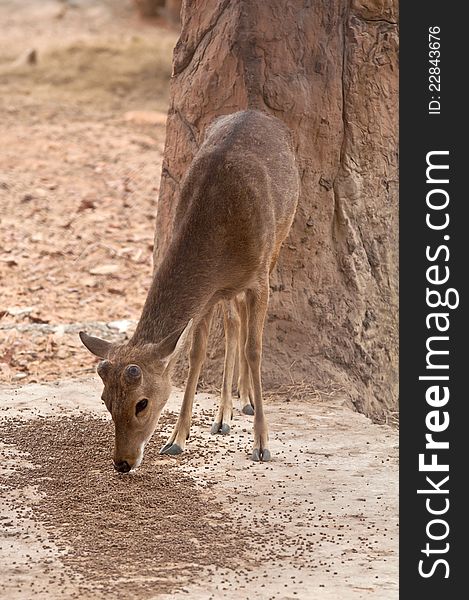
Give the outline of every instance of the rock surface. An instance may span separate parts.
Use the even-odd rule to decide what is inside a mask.
[[[167,135],[158,208],[154,263],[160,261],[171,233],[180,182],[201,142],[207,125],[217,116],[250,107],[270,112],[285,121],[293,132],[300,165],[302,188],[297,216],[272,279],[270,308],[265,333],[264,373],[267,383],[285,383],[285,371],[297,382],[307,376],[322,385],[331,380],[342,385],[357,409],[376,418],[397,407],[397,283],[398,250],[397,245],[397,109],[398,93],[397,48],[397,1],[391,0],[292,1],[250,2],[207,1],[204,11],[199,10],[197,1],[189,0],[183,4],[181,36],[175,48]],[[211,353],[220,367],[223,354],[221,340]],[[211,372],[212,379],[219,377],[219,368]]]

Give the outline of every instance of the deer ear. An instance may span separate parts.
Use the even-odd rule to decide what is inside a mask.
[[[102,359],[107,359],[113,346],[111,343],[101,339],[97,337],[90,336],[84,332],[79,332],[79,336],[82,342],[87,349],[94,355]]]
[[[182,332],[178,331],[174,332],[163,339],[160,343],[155,345],[153,352],[154,356],[163,363],[164,370],[170,369],[171,370],[175,363],[179,355],[183,349],[192,330],[193,321],[192,318]]]

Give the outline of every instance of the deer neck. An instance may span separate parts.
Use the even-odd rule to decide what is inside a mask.
[[[157,343],[163,340],[167,335],[183,329],[191,319],[197,320],[207,310],[213,291],[207,276],[207,265],[201,257],[186,251],[183,244],[171,244],[165,257],[160,267],[155,274],[135,332],[130,342],[133,346],[148,343]]]

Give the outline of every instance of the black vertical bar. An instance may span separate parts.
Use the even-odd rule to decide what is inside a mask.
[[[464,374],[469,371],[469,354],[465,338],[469,333],[467,325],[467,279],[469,275],[469,228],[465,221],[469,199],[463,184],[467,169],[465,164],[468,154],[466,105],[467,69],[467,24],[454,3],[429,0],[423,3],[401,1],[400,28],[400,318],[401,347],[400,354],[400,470],[400,598],[458,598],[466,596],[467,559],[465,507],[468,503],[463,485],[469,470],[465,464],[469,456],[468,397]],[[439,151],[428,160],[450,168],[429,170],[429,182],[426,175],[428,153]],[[428,305],[438,303],[438,296],[430,290],[438,291],[454,308]],[[433,442],[449,443],[449,448],[425,448],[432,443],[425,435],[431,435]],[[449,471],[426,470],[433,459],[441,469],[448,464]],[[449,354],[428,355],[427,343],[432,350],[448,350]],[[425,220],[438,227],[446,222],[446,213],[449,219],[448,227],[433,230]],[[429,207],[427,203],[443,206],[449,197],[448,207],[438,209]],[[419,456],[423,454],[424,467],[419,470]],[[446,283],[433,283],[428,280],[443,280],[448,275]],[[444,403],[445,386],[450,398]],[[449,379],[418,379],[437,376]]]

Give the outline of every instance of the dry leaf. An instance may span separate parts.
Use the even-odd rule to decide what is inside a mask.
[[[96,205],[94,200],[90,198],[83,198],[80,203],[79,208],[78,206],[77,212],[81,212],[88,209],[93,209],[97,206]]]
[[[5,258],[1,257],[0,260],[1,262],[6,264],[9,267],[18,266],[19,263],[18,263],[16,259],[12,258]]]

